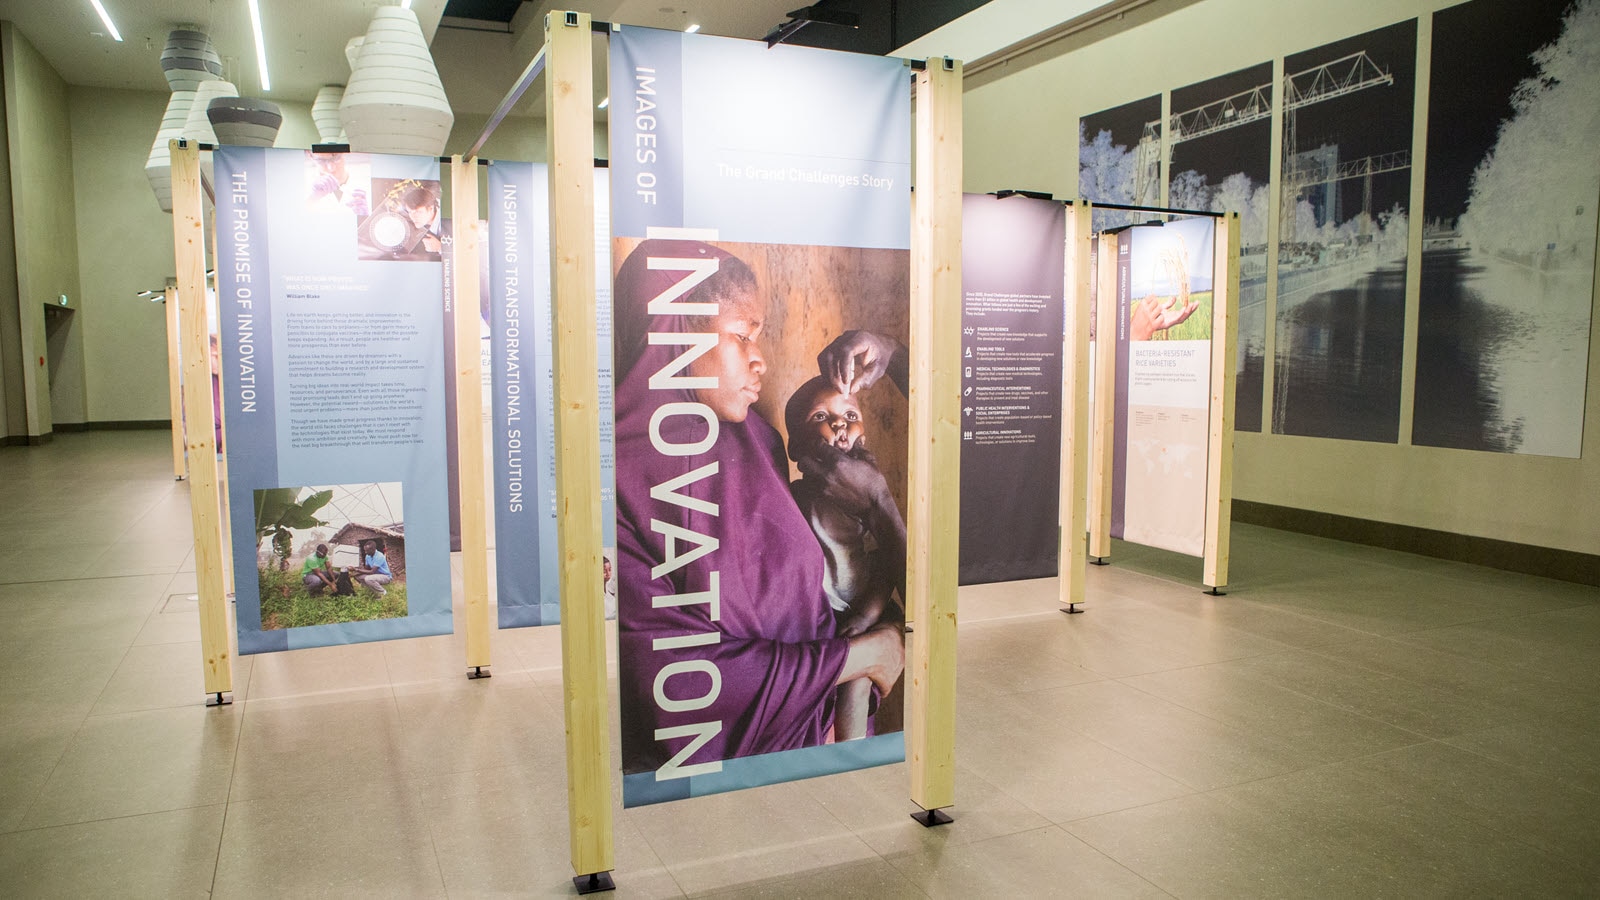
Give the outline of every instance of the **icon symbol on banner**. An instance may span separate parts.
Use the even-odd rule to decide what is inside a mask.
[[[965,407],[963,411],[964,415],[970,416],[973,411],[973,407]]]
[[[963,440],[971,440],[973,435],[972,431],[963,431]]]
[[[964,370],[964,377],[970,378],[972,375],[972,366],[967,366]]]
[[[963,392],[963,396],[970,396],[973,390],[971,386],[967,386]]]
[[[963,329],[963,335],[969,336],[973,335],[975,331],[974,327],[969,326]]]
[[[965,358],[972,358],[972,347],[967,347],[964,354]]]

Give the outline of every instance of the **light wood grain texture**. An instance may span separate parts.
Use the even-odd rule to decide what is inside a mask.
[[[187,475],[184,450],[181,362],[180,357],[180,335],[181,327],[176,288],[169,285],[164,291],[167,335],[167,347],[169,378],[169,408],[172,425],[172,445],[174,476],[180,481]]]
[[[1061,394],[1062,399],[1059,504],[1060,544],[1058,553],[1059,599],[1062,604],[1082,604],[1087,560],[1086,542],[1089,441],[1089,327],[1091,295],[1090,249],[1092,240],[1091,205],[1081,200],[1069,206],[1066,212],[1064,327]]]
[[[603,619],[598,362],[596,327],[591,22],[589,14],[577,14],[575,24],[566,24],[568,13],[553,11],[546,16],[547,67],[545,71],[553,308],[556,464],[561,626],[571,862],[579,876],[614,869],[608,698]]]
[[[474,669],[491,665],[491,630],[489,612],[486,481],[483,419],[483,397],[480,347],[480,308],[478,167],[475,161],[465,161],[458,155],[451,159],[453,242],[453,298],[455,357],[456,420],[467,669]]]
[[[191,425],[184,434],[189,468],[190,503],[195,544],[195,566],[200,617],[205,694],[231,692],[232,656],[229,640],[218,467],[212,422],[213,401],[205,284],[205,230],[198,144],[174,140],[169,144],[172,164],[174,241],[177,278],[176,295],[180,310],[185,418]]]
[[[1101,559],[1110,557],[1111,539],[1113,461],[1112,457],[1115,419],[1117,236],[1098,236],[1096,300],[1095,380],[1093,405],[1091,480],[1089,490],[1089,555]]]
[[[1227,585],[1230,545],[1236,370],[1237,316],[1240,276],[1239,262],[1240,220],[1237,213],[1230,213],[1217,224],[1214,259],[1213,334],[1210,408],[1211,418],[1208,457],[1203,583],[1209,588],[1218,589]]]
[[[924,809],[945,808],[954,804],[954,767],[957,589],[959,551],[960,407],[961,373],[962,71],[961,63],[933,58],[916,77],[916,201],[913,207],[910,388],[912,409],[908,546],[916,575],[907,582],[917,630],[910,642],[907,672],[910,702],[907,741],[912,800]]]

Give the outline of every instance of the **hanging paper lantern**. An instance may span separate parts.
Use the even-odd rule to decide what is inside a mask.
[[[205,81],[221,80],[223,70],[221,60],[207,35],[201,31],[177,29],[170,32],[161,56],[162,69],[172,91],[194,91]]]
[[[198,142],[208,144],[217,144],[218,140],[208,117],[208,108],[213,99],[238,97],[238,90],[234,84],[224,81],[208,81],[202,83],[196,91],[183,128],[183,136]]]
[[[186,121],[195,97],[194,91],[176,91],[171,95],[158,133],[154,140],[145,170],[162,210],[166,212],[172,212],[172,195],[169,141],[183,136]]]
[[[261,147],[273,146],[283,120],[279,106],[273,102],[255,98],[224,97],[211,100],[207,113],[219,144]]]
[[[454,119],[415,13],[399,7],[383,7],[376,10],[341,103],[342,120],[352,151],[438,156],[443,151]]]
[[[352,71],[356,68],[362,45],[366,39],[365,35],[359,35],[351,38],[346,44],[344,51],[349,67]]]
[[[319,89],[311,109],[311,115],[321,143],[338,143],[343,128],[340,110],[340,105],[345,89],[343,85],[328,85]]]

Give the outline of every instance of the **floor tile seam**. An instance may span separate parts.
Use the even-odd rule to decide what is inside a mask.
[[[8,833],[3,836],[55,829],[77,827],[157,815],[163,815],[227,805],[225,801],[218,801],[193,803],[144,809],[140,811],[93,817],[64,822],[56,822],[20,828]]]
[[[1354,716],[1375,724],[1415,736],[1424,741],[1438,740],[1392,723],[1387,722],[1354,709],[1343,707],[1325,700],[1267,680],[1247,676],[1252,681],[1285,691],[1311,703]],[[1124,684],[1129,688],[1175,705],[1195,714],[1219,723],[1235,731],[1246,731],[1245,727],[1233,723],[1201,710],[1195,709],[1179,701],[1149,691],[1132,684]],[[1287,745],[1273,733],[1257,732],[1252,729],[1247,732],[1265,735],[1283,750],[1292,753],[1299,753],[1298,749]],[[1332,760],[1325,760],[1322,762],[1331,764],[1358,758],[1359,756]],[[1133,678],[1143,676],[1127,676]]]
[[[1356,660],[1337,657],[1324,650],[1313,649],[1307,651],[1339,665],[1349,666],[1385,678],[1392,679],[1405,685],[1420,689],[1441,690],[1460,700],[1471,700],[1481,695],[1475,691],[1464,691],[1457,687],[1435,687],[1406,675],[1387,672]],[[1376,635],[1380,639],[1396,645],[1397,649],[1424,650],[1435,650],[1468,662],[1475,662],[1474,658],[1448,651],[1408,644],[1388,636]]]
[[[1041,831],[1058,830],[1073,840],[1077,841],[1106,861],[1116,866],[1144,883],[1169,896],[1176,896],[1117,858],[1070,831],[1062,824],[1051,821],[1046,817],[1047,825],[1022,830],[1003,835],[997,835],[970,842],[966,845],[976,847],[984,843]]]
[[[1442,744],[1453,749],[1468,753],[1492,764],[1527,774],[1539,779],[1554,783],[1565,789],[1594,797],[1600,800],[1600,792],[1573,782],[1567,778],[1542,772],[1520,764],[1510,762],[1490,756],[1471,747],[1451,742],[1474,732],[1435,739],[1434,742]]]

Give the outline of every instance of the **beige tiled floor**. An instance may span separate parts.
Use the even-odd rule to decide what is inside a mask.
[[[904,765],[616,813],[616,874],[620,896],[898,897],[1593,896],[1600,892],[1600,590],[1243,526],[1237,527],[1231,594],[1203,596],[1195,561],[1119,544],[1111,567],[1091,569],[1086,615],[1059,615],[1050,580],[962,590],[956,823],[929,831],[910,821]],[[0,449],[0,893],[7,896],[450,897],[570,895],[558,630],[497,632],[492,680],[467,682],[460,636],[246,657],[236,662],[233,706],[204,708],[186,485],[172,481],[164,432],[63,435],[46,447]]]

